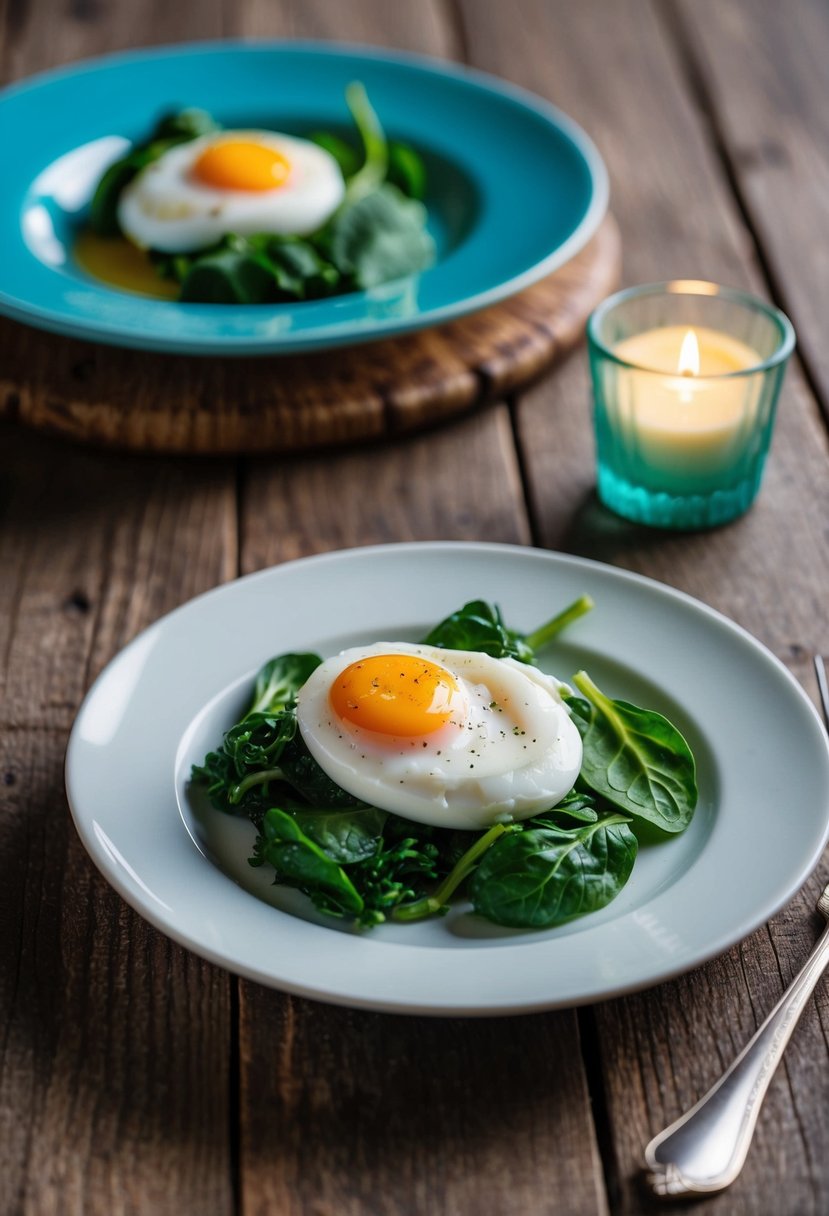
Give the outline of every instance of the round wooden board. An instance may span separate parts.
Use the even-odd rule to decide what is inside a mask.
[[[523,387],[540,376],[581,338],[589,312],[616,285],[620,263],[620,239],[614,220],[609,216],[587,247],[555,274],[503,303],[448,324],[400,338],[316,353],[268,358],[205,358],[156,354],[76,341],[0,319],[0,414],[41,430],[108,447],[159,452],[218,454],[296,451],[395,435],[452,417]]]

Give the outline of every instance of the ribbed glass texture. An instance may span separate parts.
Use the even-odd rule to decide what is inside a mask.
[[[587,326],[594,395],[599,498],[606,506],[627,519],[664,528],[695,529],[723,524],[746,512],[758,492],[772,435],[775,411],[786,364],[794,345],[793,327],[782,313],[750,295],[707,283],[680,281],[630,289],[608,299],[594,312]],[[700,375],[647,365],[647,358],[630,358],[631,340],[641,336],[637,351],[660,350],[658,334],[690,331],[698,335],[703,359]],[[706,375],[706,356],[723,366],[736,369]]]

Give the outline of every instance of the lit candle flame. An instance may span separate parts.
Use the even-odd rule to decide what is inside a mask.
[[[678,362],[678,373],[683,376],[698,376],[700,371],[700,357],[698,340],[693,330],[689,329],[685,335],[681,347]]]

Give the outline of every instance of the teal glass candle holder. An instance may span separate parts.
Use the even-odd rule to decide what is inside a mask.
[[[630,288],[605,300],[590,317],[587,330],[594,399],[599,498],[608,508],[630,520],[663,528],[698,529],[727,523],[747,510],[758,492],[770,443],[778,394],[795,340],[793,326],[783,313],[749,294],[705,282],[685,280]]]

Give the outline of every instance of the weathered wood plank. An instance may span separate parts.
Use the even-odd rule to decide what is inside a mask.
[[[3,1212],[47,1216],[51,1213],[223,1213],[233,1209],[229,1110],[230,997],[228,976],[168,942],[128,909],[94,870],[71,826],[63,792],[63,759],[67,730],[85,688],[104,662],[140,628],[191,595],[236,574],[235,478],[228,465],[178,468],[169,462],[113,459],[36,438],[4,424],[0,441],[0,673],[0,893],[0,986],[0,1169]],[[183,36],[188,24],[194,37],[222,32],[218,5],[203,4],[198,25],[174,6],[140,2],[117,10],[36,0],[28,5],[6,5],[0,71],[9,79],[94,53]]]
[[[26,437],[4,425],[4,466],[11,470],[3,488],[6,510],[5,525],[0,533],[0,560],[7,576],[0,580],[0,652],[7,657],[0,670],[0,725],[68,730],[83,692],[106,661],[140,629],[179,602],[235,573],[235,488],[227,466],[214,462],[190,468],[167,461],[131,460]]]
[[[129,909],[95,871],[72,829],[62,796],[64,732],[25,730],[0,735],[0,922],[3,926],[0,956],[0,1211],[31,1216],[110,1216],[114,1213],[224,1213],[232,1210],[227,1134],[228,978],[152,930]]]
[[[78,60],[118,50],[128,50],[144,45],[211,38],[233,34],[233,6],[218,0],[199,0],[198,6],[168,3],[163,0],[148,0],[110,7],[95,0],[68,0],[67,4],[54,0],[7,0],[4,37],[0,44],[0,80],[9,81]]]
[[[241,1190],[246,1211],[286,1213],[340,1212],[361,1216],[442,1212],[460,1215],[560,1211],[562,1194],[572,1216],[606,1211],[574,1015],[566,1013],[508,1024],[495,1020],[452,1022],[352,1013],[283,996],[242,983],[240,1005],[242,1076]],[[381,446],[289,460],[258,460],[248,463],[240,509],[243,570],[316,551],[374,542],[455,538],[527,542],[529,535],[507,411],[500,406],[450,428]],[[377,0],[350,5],[347,14],[329,4],[287,8],[291,33],[365,38],[431,54],[451,54],[456,45],[456,28],[435,20],[439,6],[388,6]],[[246,9],[245,29],[261,34],[284,33],[277,6]],[[529,1034],[536,1045],[530,1054],[519,1048]]]
[[[10,1213],[230,1212],[232,1203],[228,1127],[229,988],[227,976],[170,943],[131,912],[97,874],[70,825],[63,790],[63,760],[67,728],[86,686],[101,665],[140,628],[191,595],[235,574],[235,538],[226,534],[234,513],[234,481],[226,469],[100,458],[4,426],[0,446],[0,551],[7,679],[0,690],[0,848],[2,1020],[0,1063],[0,1174],[8,1181]]]
[[[21,439],[9,429],[8,465],[23,470],[11,493],[2,474],[3,609],[0,641],[11,653],[2,721],[23,728],[10,731],[12,785],[2,785],[3,907],[22,908],[19,935],[5,940],[0,975],[17,981],[0,1084],[15,1101],[4,1110],[0,1147],[18,1206],[33,1211],[188,1211],[228,1210],[222,1109],[225,979],[170,946],[131,916],[93,873],[61,817],[63,836],[51,830],[65,728],[86,680],[134,630],[178,600],[234,572],[232,488],[221,465],[197,471],[157,462],[111,464],[104,493],[100,459]],[[376,1212],[375,1184],[390,1211],[545,1211],[594,1211],[603,1202],[571,1164],[594,1169],[591,1132],[571,1015],[459,1027],[327,1010],[243,986],[245,1205],[253,1211],[282,1200],[285,1210]],[[687,273],[756,284],[751,251],[660,24],[641,20],[641,6],[510,5],[499,27],[488,4],[466,6],[466,34],[475,60],[552,95],[595,133],[611,164],[628,248],[628,279]],[[825,567],[825,446],[803,385],[790,380],[764,495],[748,519],[719,533],[674,539],[629,528],[598,510],[592,500],[588,392],[581,358],[517,411],[537,532],[543,541],[617,562],[685,587],[736,616],[800,670],[807,650],[827,645],[818,576]],[[332,459],[253,463],[245,487],[244,568],[335,545],[438,536],[527,540],[505,413],[495,412],[439,436]],[[644,1140],[707,1085],[761,1016],[774,992],[799,962],[815,923],[804,914],[816,889],[807,900],[718,963],[658,992],[596,1010],[614,1139],[607,1159],[622,1211],[642,1211],[634,1173]],[[826,1210],[826,1140],[814,1120],[826,1104],[825,1072],[815,1068],[829,1015],[822,996],[787,1054],[787,1072],[770,1094],[749,1171],[725,1200],[706,1205],[707,1212],[805,1212]],[[11,75],[117,45],[214,33],[215,4],[193,17],[188,6],[133,6],[107,34],[97,7],[78,4],[65,13],[41,2],[15,11],[2,68]],[[445,24],[441,6],[351,5],[346,16],[329,4],[266,6],[260,2],[245,29],[269,35],[340,35],[445,54],[459,47],[459,26]],[[478,1104],[501,1106],[524,1086],[539,1126],[509,1107],[528,1147],[509,1137],[514,1157],[503,1178],[475,1172],[468,1145],[491,1147]],[[316,1184],[296,1128],[321,1113],[317,1155],[332,1151],[332,1166]],[[507,1045],[529,1026],[551,1065],[528,1077]],[[164,1113],[165,1083],[207,1084],[192,1107],[204,1119],[194,1133],[189,1106]],[[167,1028],[159,991],[171,965],[174,1009],[189,998],[194,1007]],[[417,1108],[413,1136],[386,1085],[392,1080]],[[465,1079],[481,1057],[495,1061],[493,1076],[477,1090]],[[418,1052],[442,1063],[446,1079],[420,1076],[412,1060]],[[60,963],[68,994],[54,1009],[49,979]],[[404,1162],[408,1187],[398,1189],[384,1152]],[[115,471],[154,470],[123,491]],[[76,506],[72,524],[48,507],[62,497]],[[172,540],[199,555],[179,570]],[[537,1186],[508,1172],[520,1164],[539,1173]],[[115,987],[113,1027],[105,1016],[108,987]],[[31,654],[30,666],[15,665],[19,640]],[[475,486],[463,486],[471,459],[478,462]],[[280,1127],[289,1145],[269,1153]],[[372,1160],[359,1184],[353,1166]],[[21,484],[40,475],[46,492]],[[80,949],[95,931],[91,960]],[[278,1128],[261,1115],[273,1103]],[[814,492],[815,513],[798,508]],[[273,1065],[276,1040],[288,1057]],[[229,6],[221,30],[236,28]],[[159,1034],[163,1047],[141,1052]]]
[[[390,4],[377,0],[350,0],[347,6],[331,4],[329,0],[243,0],[238,9],[244,35],[260,38],[296,38],[331,40],[387,46],[438,57],[454,57],[459,50],[453,24],[447,20],[447,6],[440,0],[422,0],[418,5]]]
[[[4,1177],[4,1211],[33,1213],[218,1213],[232,1210],[232,1179],[228,1133],[230,1012],[228,977],[175,946],[132,913],[97,874],[71,827],[63,793],[63,760],[67,728],[86,686],[102,664],[139,629],[179,602],[235,573],[234,482],[228,468],[99,458],[4,426],[0,446],[0,540],[6,680],[0,690],[0,858],[1,924],[0,1174]]]
[[[472,60],[543,92],[588,126],[609,162],[614,210],[622,227],[626,282],[704,276],[765,291],[753,251],[705,128],[687,92],[673,42],[654,11],[629,2],[603,6],[599,39],[595,9],[559,4],[525,3],[516,11],[478,2],[463,6]],[[826,439],[816,406],[795,367],[786,386],[767,479],[758,503],[745,520],[716,532],[677,537],[630,526],[601,509],[595,499],[586,357],[577,355],[551,380],[521,402],[516,414],[536,531],[544,544],[600,558],[650,575],[697,595],[745,624],[808,682],[810,653],[829,648],[829,631],[824,607],[829,548],[824,526],[829,500]],[[612,1135],[605,1161],[619,1212],[651,1210],[638,1182],[642,1151],[648,1139],[700,1095],[749,1036],[805,956],[815,933],[816,876],[805,891],[775,922],[729,954],[681,981],[595,1010]],[[829,1135],[820,1117],[829,1097],[829,1071],[813,1063],[826,1058],[826,995],[810,1010],[768,1098],[749,1165],[727,1196],[706,1202],[705,1212],[750,1213],[782,1213],[821,1212],[829,1202]]]
[[[243,490],[241,563],[244,572],[312,553],[359,545],[436,539],[485,540],[526,544],[530,536],[522,510],[520,480],[506,411],[496,408],[445,430],[353,451],[335,452],[290,459],[249,461]],[[475,478],[464,477],[464,467],[475,467]]]
[[[242,1006],[244,1098],[249,1111],[268,1111],[268,1120],[247,1126],[243,1143],[244,1198],[252,1213],[297,1216],[318,1212],[350,1216],[424,1216],[428,1213],[486,1216],[605,1212],[585,1151],[587,1097],[572,1014],[467,1021],[395,1017],[333,1009],[244,985]]]
[[[829,44],[829,7],[820,0],[802,0],[796,5],[781,5],[773,0],[689,3],[684,0],[675,7],[704,105],[722,144],[752,226],[758,235],[780,299],[795,323],[801,354],[817,384],[825,409],[829,412],[829,352],[825,337],[829,300],[829,247],[824,239],[829,223],[829,87],[827,83],[827,48]]]

